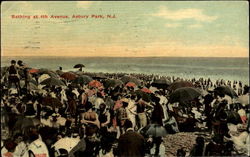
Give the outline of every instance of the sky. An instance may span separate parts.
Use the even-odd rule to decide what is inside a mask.
[[[143,2],[137,1],[122,1],[118,2],[106,1],[83,1],[45,2],[39,1],[31,2],[25,1],[19,2],[8,1],[1,4],[1,56],[77,56],[96,57],[100,56],[117,57],[159,57],[163,56],[178,57],[249,57],[249,10],[247,1],[203,1],[199,2],[181,1],[147,1]],[[73,15],[89,16],[87,18],[72,18]],[[68,16],[68,18],[52,18],[51,16]],[[19,15],[31,18],[15,18]],[[42,18],[41,15],[47,15],[48,18]],[[99,15],[105,18],[96,18]],[[107,15],[109,15],[115,18],[108,18]],[[36,14],[39,18],[33,18]]]

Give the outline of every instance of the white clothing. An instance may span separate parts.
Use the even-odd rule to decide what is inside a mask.
[[[250,138],[249,133],[248,134],[245,130],[245,132],[243,132],[238,136],[232,136],[232,141],[234,142],[235,146],[238,151],[243,152],[249,155],[250,154],[249,147],[250,143],[250,139],[248,138]]]
[[[128,118],[129,118],[132,123],[133,127],[133,129],[136,125],[136,116],[137,106],[135,105],[135,101],[133,100],[129,100],[129,101],[128,105],[126,109]]]
[[[49,157],[49,153],[47,147],[44,142],[40,139],[38,139],[34,141],[28,146],[28,150],[33,152],[35,156],[44,157]],[[29,151],[25,152],[24,157],[29,157],[29,152],[27,152]]]
[[[52,147],[56,148],[54,149],[57,150],[61,148],[65,149],[69,152],[80,142],[80,138],[79,137],[73,138],[67,137],[63,137],[65,138],[62,138],[55,143]]]
[[[4,157],[8,157],[6,153],[8,153],[8,151],[4,146],[1,150],[1,156]],[[13,154],[13,153],[12,152],[12,154]]]
[[[167,110],[167,106],[166,105],[162,105],[164,116],[163,122],[164,121],[166,120],[169,119],[168,113]]]
[[[104,103],[105,103],[103,99],[98,97],[97,97],[94,102],[94,107],[97,109],[99,109],[101,104]]]
[[[192,108],[192,111],[190,112],[194,113],[195,117],[195,119],[201,119],[202,114],[196,110],[198,109],[196,108]]]
[[[239,111],[238,109],[238,114],[241,116],[239,117],[246,116],[246,111],[244,109],[240,109]]]
[[[157,96],[161,99],[160,100],[159,102],[161,105],[166,104],[167,104],[168,101],[166,97],[162,95]]]
[[[23,156],[25,152],[26,152],[28,148],[26,144],[22,141],[23,142],[21,142],[17,145],[13,154],[13,157],[19,157]]]
[[[75,88],[76,89],[72,90],[72,93],[76,94],[77,99],[78,98],[80,94],[79,93],[77,89]]]
[[[161,157],[165,157],[166,156],[165,151],[165,147],[163,143],[161,143],[159,150],[159,154],[157,154]],[[155,154],[155,151],[156,147],[154,143],[154,146],[151,148],[150,153],[151,154]]]
[[[47,119],[41,119],[41,123],[46,126],[53,127],[57,128],[61,126],[65,126],[66,120],[64,117],[58,117],[56,122],[53,122],[52,119],[53,119],[52,116],[48,116],[50,117]]]
[[[53,98],[56,98],[56,94],[53,92],[52,91],[49,95]]]
[[[61,96],[61,101],[63,104],[64,101],[68,101],[67,98],[65,90],[64,89],[60,92]]]

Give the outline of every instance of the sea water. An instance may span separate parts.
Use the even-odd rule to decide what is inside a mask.
[[[155,74],[165,76],[172,76],[186,78],[194,78],[198,79],[202,77],[205,78],[209,78],[213,80],[221,79],[235,81],[233,80],[241,81],[245,84],[249,84],[249,62],[248,58],[213,58],[191,57],[186,58],[184,57],[139,57],[141,58],[125,57],[1,57],[1,67],[10,65],[10,62],[12,59],[17,60],[22,60],[26,64],[31,67],[38,68],[46,68],[56,70],[61,66],[64,71],[74,71],[79,70],[73,68],[74,65],[80,63],[85,65],[84,71],[89,72],[120,73],[118,72],[128,73],[132,73]]]

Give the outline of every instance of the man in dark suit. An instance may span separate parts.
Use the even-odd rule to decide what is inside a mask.
[[[134,131],[132,127],[132,123],[130,120],[126,120],[124,124],[126,131],[123,135],[120,136],[118,143],[118,148],[117,152],[119,157],[142,157],[145,155],[144,148],[144,141],[145,143],[144,137],[140,134]]]

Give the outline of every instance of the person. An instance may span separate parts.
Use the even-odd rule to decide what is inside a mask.
[[[121,101],[121,105],[122,105],[118,110],[117,108],[116,118],[115,116],[117,123],[117,127],[116,125],[117,131],[117,139],[120,135],[121,133],[122,135],[123,129],[124,128],[122,128],[124,124],[124,123],[128,118],[128,117],[127,113],[126,108],[128,105],[128,99],[122,99]]]
[[[23,155],[25,152],[27,148],[27,147],[24,141],[23,134],[19,133],[18,133],[14,135],[14,140],[17,145],[15,149],[14,156],[23,156]]]
[[[135,104],[135,102],[136,96],[134,95],[133,94],[129,100],[128,105],[126,108],[127,113],[128,117],[132,123],[133,124],[133,128],[137,127],[136,126],[136,119],[137,111],[136,113],[137,107]]]
[[[103,97],[101,93],[99,92],[97,92],[96,96],[97,96],[95,100],[94,101],[94,105],[93,103],[95,110],[99,112],[100,106],[100,104],[104,103]]]
[[[16,61],[14,60],[12,60],[11,63],[10,67],[8,69],[9,74],[8,79],[8,89],[10,89],[12,85],[13,84],[14,84],[16,89],[17,89],[18,93],[19,94],[20,94],[21,88],[20,83],[20,79],[18,74],[18,70],[16,65]]]
[[[93,105],[91,104],[93,103],[88,102],[85,107],[87,112],[83,113],[81,116],[81,123],[85,125],[86,127],[86,135],[88,136],[92,136],[97,133],[97,132],[100,127],[100,122],[98,118],[98,116],[96,112],[92,110]]]
[[[174,117],[172,112],[169,112],[169,119],[168,120],[163,123],[165,123],[165,127],[168,133],[172,134],[180,132],[179,131],[178,124],[175,118],[176,117]]]
[[[37,157],[35,156],[44,157],[49,157],[49,152],[47,147],[45,143],[42,141],[37,129],[34,127],[30,127],[26,133],[27,133],[28,141],[27,140],[28,144],[29,142],[28,149],[24,154],[24,157]]]
[[[154,108],[152,112],[151,119],[152,124],[156,124],[160,129],[162,126],[164,130],[165,128],[164,129],[163,124],[164,114],[163,109],[159,102],[160,102],[160,98],[155,96],[152,99],[155,105],[154,104]],[[160,146],[162,142],[162,138],[161,136],[159,137],[153,137],[153,142],[155,145],[155,153],[154,155],[158,156],[158,155],[160,151]]]
[[[223,154],[223,150],[225,149],[220,137],[217,135],[215,135],[212,139],[212,141],[211,141],[207,144],[205,150],[205,154],[203,155],[208,156],[222,156]]]
[[[152,148],[150,150],[150,154],[155,156],[164,157],[165,155],[165,147],[163,143],[163,139],[160,137],[156,137],[158,138],[152,138],[153,142],[152,140]],[[157,150],[157,147],[159,147],[159,150]]]
[[[212,123],[213,125],[213,131],[215,135],[219,135],[217,136],[223,141],[224,136],[230,138],[230,135],[228,133],[229,130],[227,124],[227,119],[228,117],[225,111],[225,106],[226,108],[227,103],[226,101],[222,101],[219,105],[214,115],[214,119]]]
[[[29,89],[29,82],[31,78],[30,74],[26,65],[25,66],[21,60],[20,59],[17,63],[19,67],[20,70],[22,71],[25,83],[24,87],[27,89]]]
[[[112,133],[107,130],[107,128],[103,128],[101,139],[99,155],[101,157],[114,157],[113,145],[116,139],[116,138]]]
[[[110,123],[110,114],[106,108],[108,108],[105,106],[107,105],[103,103],[101,104],[100,105],[100,112],[99,116],[100,126],[102,129],[103,127],[107,128]]]
[[[4,145],[2,149],[1,150],[1,156],[4,157],[12,157],[14,154],[15,149],[17,145],[12,139],[7,139],[4,143]]]
[[[190,156],[204,156],[204,150],[205,142],[203,137],[197,137],[196,139],[196,143],[192,149],[190,153]]]
[[[212,108],[211,104],[214,99],[212,95],[211,94],[207,94],[204,98],[204,102],[203,102],[205,105],[204,114],[205,112],[206,120],[206,125],[209,131],[211,132],[212,128],[212,116],[211,114]]]
[[[186,155],[186,153],[183,148],[179,149],[178,148],[176,155],[178,157],[185,157]]]
[[[151,119],[152,123],[155,123],[160,125],[163,126],[163,124],[164,114],[163,109],[159,102],[160,100],[161,99],[157,97],[153,97],[152,99],[154,103],[155,103],[154,108],[152,112]]]
[[[239,110],[237,111],[240,116],[241,120],[243,124],[246,124],[247,120],[246,112],[243,107],[242,104],[239,104]]]
[[[82,155],[86,148],[86,143],[84,137],[82,137],[76,146],[71,149],[73,150],[70,150],[69,155],[69,157],[76,157],[81,156],[81,153]]]
[[[124,124],[124,128],[126,129],[126,132],[120,136],[119,140],[118,141],[118,147],[117,149],[118,157],[126,157],[130,156],[137,157],[142,157],[145,155],[144,148],[145,141],[143,136],[140,134],[134,131],[132,124],[133,123],[129,120],[126,120]]]
[[[137,107],[137,114],[139,122],[139,128],[142,128],[146,126],[148,122],[147,123],[146,108],[147,104],[148,106],[147,102],[145,102],[138,94],[136,102],[138,103],[136,103]]]

